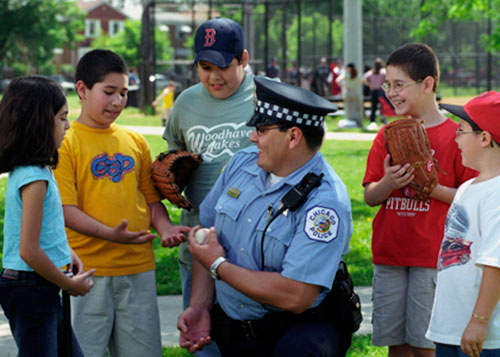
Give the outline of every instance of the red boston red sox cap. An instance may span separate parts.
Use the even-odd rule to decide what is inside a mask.
[[[218,17],[204,22],[197,30],[195,34],[195,45],[196,57],[194,61],[196,63],[201,60],[205,60],[222,68],[228,67],[234,58],[244,50],[244,40],[243,31],[239,24],[230,19]]]
[[[440,107],[466,121],[474,127],[476,127],[483,131],[489,132],[495,142],[500,143],[500,93],[493,91],[487,91],[472,99],[463,106],[447,104],[440,104]]]

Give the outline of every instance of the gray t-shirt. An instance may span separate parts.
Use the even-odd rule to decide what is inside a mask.
[[[202,156],[203,162],[193,173],[184,193],[186,197],[193,205],[191,211],[182,210],[180,221],[182,225],[193,226],[200,224],[198,207],[208,193],[220,174],[223,168],[237,151],[250,145],[249,137],[254,129],[245,125],[253,114],[254,106],[254,88],[253,75],[247,74],[245,79],[236,92],[231,96],[225,99],[215,99],[200,82],[182,92],[175,102],[164,133],[163,138],[167,141],[169,150],[181,149],[193,152]],[[187,243],[180,245],[179,258],[183,263],[191,265],[193,259],[187,248]]]

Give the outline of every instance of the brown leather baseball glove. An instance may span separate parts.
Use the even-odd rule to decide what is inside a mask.
[[[407,187],[415,193],[413,198],[422,201],[428,199],[430,194],[439,182],[439,178],[437,170],[437,163],[433,157],[426,131],[421,122],[415,119],[400,119],[391,122],[384,127],[384,135],[387,152],[391,155],[391,165],[403,165],[410,163],[414,170],[414,179]]]
[[[182,208],[190,210],[192,206],[190,202],[182,195],[182,193],[190,178],[192,171],[196,169],[203,160],[201,156],[184,150],[178,150],[176,151],[164,152],[158,155],[152,166],[152,178],[157,188],[164,198],[168,199],[172,203]]]

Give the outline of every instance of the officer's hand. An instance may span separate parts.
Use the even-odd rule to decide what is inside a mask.
[[[218,258],[225,255],[224,247],[219,243],[216,231],[214,227],[209,228],[208,237],[202,244],[198,243],[195,237],[196,233],[199,229],[199,226],[195,226],[190,232],[188,238],[188,246],[189,250],[195,259],[197,259],[202,265],[208,269],[213,262]]]
[[[210,315],[208,310],[199,308],[188,307],[179,317],[177,323],[177,327],[180,332],[179,343],[180,347],[185,348],[191,353],[193,353],[202,349],[207,345],[211,343],[210,330]]]

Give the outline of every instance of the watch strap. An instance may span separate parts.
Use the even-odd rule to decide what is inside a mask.
[[[210,269],[209,269],[211,277],[217,280],[220,279],[218,275],[217,270],[221,264],[228,260],[224,257],[222,256],[218,258],[211,264]]]

